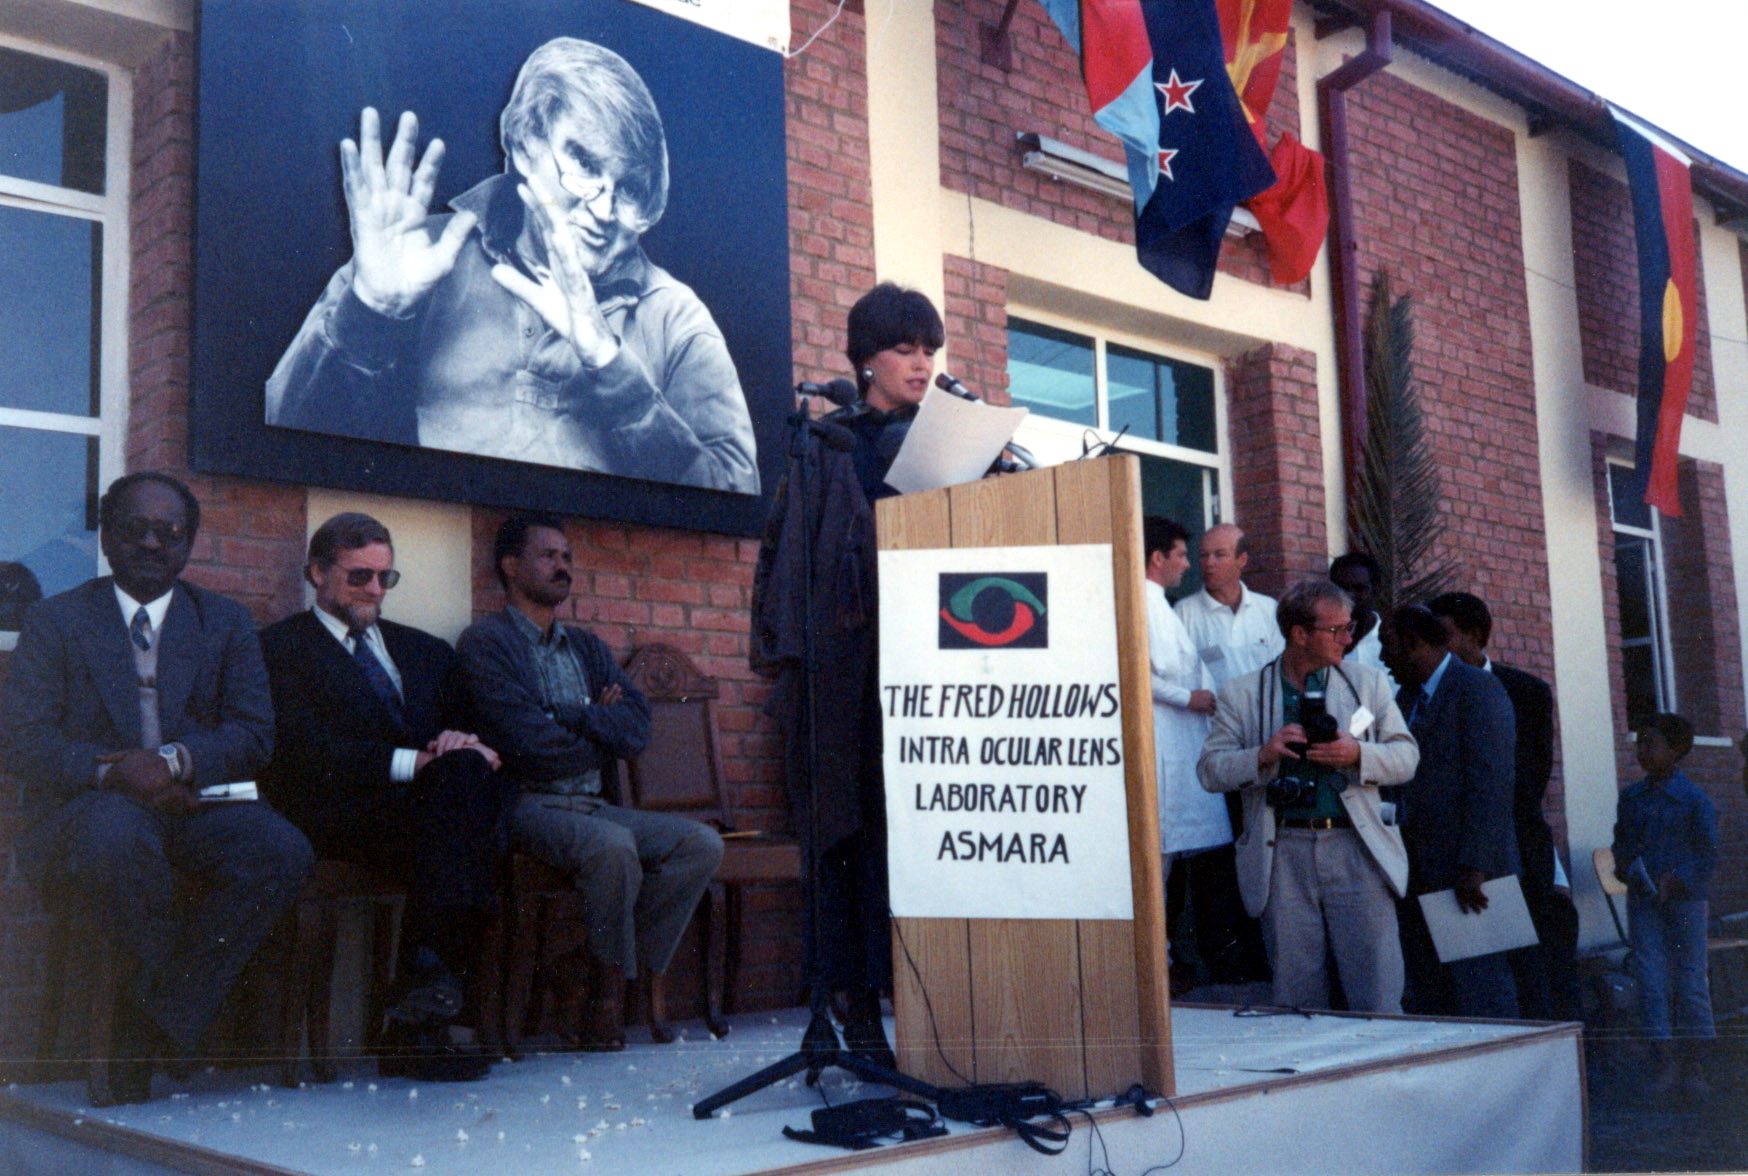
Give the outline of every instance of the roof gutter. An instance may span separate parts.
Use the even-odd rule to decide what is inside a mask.
[[[1344,24],[1370,24],[1379,14],[1393,17],[1396,42],[1527,109],[1532,135],[1563,125],[1611,153],[1617,148],[1612,119],[1605,99],[1422,0],[1309,0],[1313,7],[1327,15],[1318,28],[1320,36]],[[1719,223],[1734,223],[1748,216],[1748,176],[1659,128],[1691,157],[1694,188],[1714,204]]]

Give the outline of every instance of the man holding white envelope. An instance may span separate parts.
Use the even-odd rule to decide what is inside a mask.
[[[1213,726],[1198,763],[1198,777],[1209,792],[1241,791],[1245,814],[1244,829],[1236,844],[1240,887],[1247,911],[1261,920],[1273,971],[1275,1004],[1300,1008],[1329,1007],[1331,958],[1351,1010],[1400,1013],[1404,978],[1395,899],[1407,893],[1408,861],[1401,834],[1380,800],[1379,787],[1407,783],[1419,765],[1419,752],[1381,670],[1341,662],[1352,636],[1351,598],[1325,579],[1297,583],[1283,595],[1275,613],[1286,649],[1261,669],[1234,678],[1219,688]]]

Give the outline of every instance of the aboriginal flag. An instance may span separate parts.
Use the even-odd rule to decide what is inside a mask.
[[[1236,205],[1273,185],[1275,177],[1268,159],[1250,130],[1226,68],[1215,0],[1041,0],[1055,23],[1078,53],[1095,120],[1124,143],[1135,204],[1137,253],[1142,266],[1179,292],[1200,299],[1208,299],[1226,226]]]
[[[1680,432],[1693,374],[1697,319],[1696,290],[1696,257],[1689,159],[1652,131],[1617,110],[1612,110],[1632,197],[1639,272],[1640,314],[1640,347],[1636,453],[1636,475],[1643,484],[1643,500],[1668,516],[1681,516],[1676,480]]]

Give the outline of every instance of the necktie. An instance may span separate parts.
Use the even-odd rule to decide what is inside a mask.
[[[1410,728],[1416,725],[1426,705],[1430,700],[1430,696],[1422,686],[1417,691],[1411,705],[1408,721]]]
[[[398,723],[403,715],[401,699],[392,679],[365,639],[364,630],[350,634],[353,641],[353,658],[373,691]]]
[[[134,644],[144,653],[152,648],[153,638],[152,627],[145,606],[139,606],[133,616],[129,629],[130,637]]]

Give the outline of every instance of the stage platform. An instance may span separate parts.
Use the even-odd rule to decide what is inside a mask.
[[[285,1089],[238,1071],[207,1072],[183,1088],[160,1077],[152,1104],[94,1111],[84,1105],[82,1084],[13,1086],[0,1093],[0,1170],[9,1173],[413,1173],[432,1176],[572,1172],[703,1175],[777,1171],[820,1172],[872,1167],[901,1173],[1066,1173],[1098,1166],[1126,1176],[1175,1160],[1174,1173],[1573,1172],[1584,1169],[1585,1103],[1580,1026],[1301,1014],[1246,1015],[1231,1007],[1179,1005],[1172,1010],[1178,1094],[1149,1118],[1120,1107],[1077,1116],[1067,1154],[1052,1159],[1034,1153],[1009,1132],[955,1125],[947,1138],[856,1153],[788,1141],[782,1126],[804,1127],[821,1098],[797,1079],[751,1096],[712,1121],[693,1120],[690,1104],[790,1052],[801,1038],[803,1011],[737,1016],[731,1036],[713,1042],[698,1024],[668,1047],[636,1042],[621,1055],[548,1053],[498,1065],[483,1083],[449,1085],[377,1079],[369,1063],[356,1065],[333,1084]],[[834,1072],[823,1085],[832,1102],[887,1093]]]

